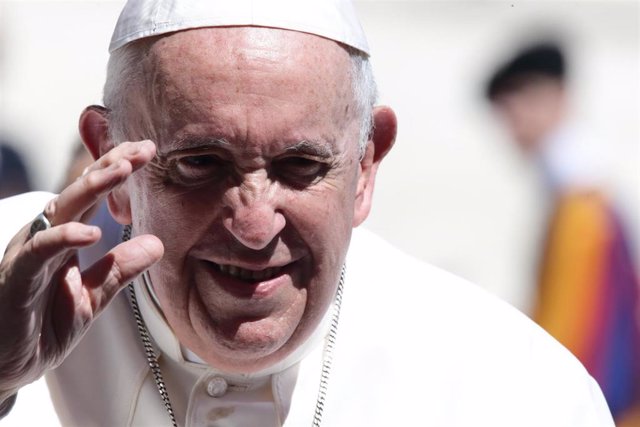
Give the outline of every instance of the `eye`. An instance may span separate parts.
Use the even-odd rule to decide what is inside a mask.
[[[204,155],[191,155],[181,157],[175,160],[174,167],[174,171],[177,176],[177,181],[188,184],[204,182],[219,177],[221,173],[225,171],[225,162],[216,155],[208,154]]]
[[[324,176],[329,168],[328,164],[320,161],[305,157],[295,156],[280,159],[274,163],[274,169],[277,176],[291,184],[297,186],[306,186],[316,182]]]
[[[219,161],[217,157],[210,155],[200,155],[196,156],[186,156],[179,161],[187,167],[200,168],[205,168],[210,167]]]

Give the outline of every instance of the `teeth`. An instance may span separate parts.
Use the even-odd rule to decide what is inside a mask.
[[[269,279],[277,275],[282,267],[272,267],[257,271],[241,268],[236,266],[230,265],[219,264],[218,267],[221,272],[242,280],[249,281],[260,281]]]
[[[238,267],[240,278],[244,280],[249,279],[252,277],[252,272],[249,270],[243,269],[239,269]]]

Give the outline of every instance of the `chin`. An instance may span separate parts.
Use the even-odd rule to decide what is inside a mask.
[[[216,334],[204,342],[200,341],[204,347],[201,358],[213,367],[232,373],[249,373],[264,369],[282,360],[289,354],[292,347],[290,340],[294,331],[283,330],[270,322],[263,320],[252,322],[244,322],[238,325],[233,333]],[[211,345],[212,341],[216,344]]]

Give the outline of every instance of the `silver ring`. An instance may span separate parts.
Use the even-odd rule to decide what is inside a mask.
[[[38,214],[31,224],[29,235],[29,239],[33,238],[33,237],[37,232],[45,230],[51,228],[52,226],[50,222],[43,212]]]

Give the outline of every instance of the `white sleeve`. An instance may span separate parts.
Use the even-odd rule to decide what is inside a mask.
[[[3,224],[0,228],[0,253],[4,254],[7,246],[16,233],[25,225],[31,222],[44,208],[48,201],[55,197],[55,194],[44,192],[30,192],[3,199],[0,199],[0,224]]]

